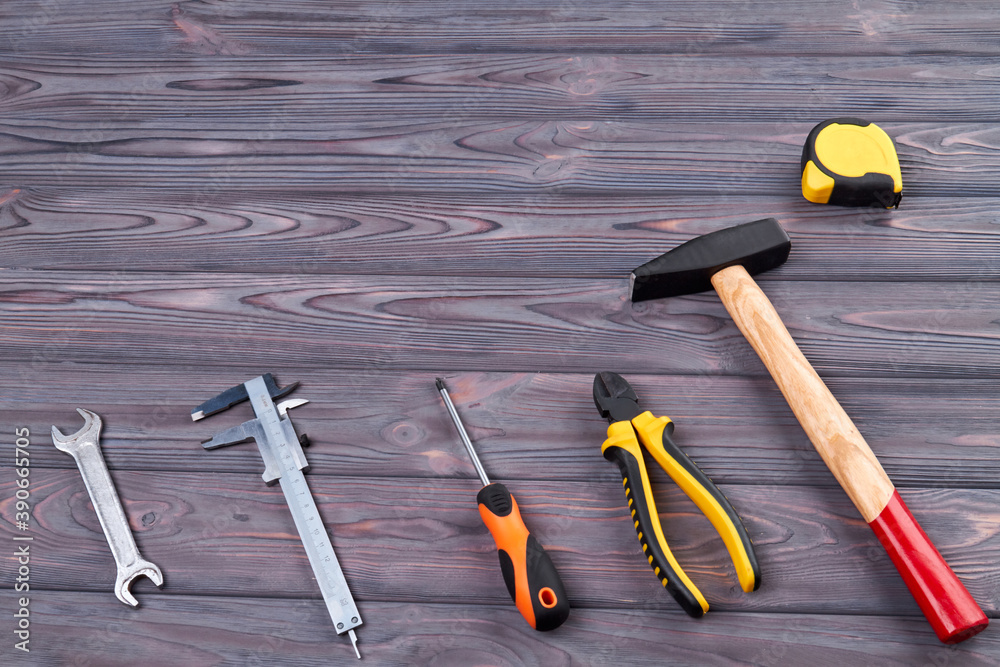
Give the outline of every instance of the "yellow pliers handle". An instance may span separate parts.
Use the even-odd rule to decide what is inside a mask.
[[[670,437],[674,424],[666,417],[655,417],[648,410],[630,420],[612,423],[608,429],[608,438],[601,447],[605,458],[619,464],[631,514],[645,555],[662,584],[689,615],[700,618],[709,608],[707,601],[676,561],[664,538],[640,444],[645,448],[708,518],[722,538],[733,562],[742,588],[747,593],[759,588],[761,577],[752,543],[739,517],[727,499],[709,478],[675,445]]]

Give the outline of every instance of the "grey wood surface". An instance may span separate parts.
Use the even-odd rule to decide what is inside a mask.
[[[1000,643],[993,628],[954,648],[939,644],[882,549],[806,439],[782,397],[713,293],[633,305],[626,300],[629,271],[695,235],[763,217],[777,216],[794,240],[789,262],[759,278],[793,335],[861,430],[926,531],[992,620],[1000,614],[1000,326],[1000,139],[998,77],[1000,6],[991,2],[652,2],[414,2],[7,0],[0,6],[0,310],[0,462],[1,663],[50,665],[325,665],[357,662],[327,616],[281,494],[261,482],[262,463],[252,444],[206,453],[199,442],[250,417],[248,405],[193,424],[190,409],[228,387],[269,371],[310,401],[291,417],[311,437],[309,481],[366,623],[359,630],[365,665],[996,665]],[[677,443],[716,480],[742,516],[757,547],[764,580],[759,592],[742,594],[724,547],[705,518],[654,465],[653,480],[668,541],[713,608],[702,620],[687,618],[648,569],[628,516],[618,471],[599,455],[605,428],[590,399],[594,372],[616,370],[633,382],[645,407],[675,419]],[[433,387],[443,375],[491,476],[508,484],[565,580],[574,611],[565,626],[544,635],[528,628],[506,596],[493,545],[475,508],[478,480]],[[897,211],[823,207],[800,197],[798,165],[804,135],[820,120],[852,114],[877,122],[896,140],[905,196]],[[165,571],[162,591],[140,579],[135,611],[113,597],[114,563],[73,460],[50,445],[51,424],[69,434],[81,425],[75,407],[92,408],[106,421],[102,445],[141,550]],[[14,650],[16,537],[31,536],[31,653]],[[27,532],[15,528],[14,427],[30,428],[32,518]]]

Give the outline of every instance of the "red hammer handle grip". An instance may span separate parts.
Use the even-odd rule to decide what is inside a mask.
[[[948,644],[958,643],[982,631],[988,624],[988,619],[967,590],[934,546],[910,512],[898,493],[894,492],[884,510],[869,524],[887,552],[919,606],[940,640]]]

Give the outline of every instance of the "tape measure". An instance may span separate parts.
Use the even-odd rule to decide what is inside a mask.
[[[822,122],[813,128],[807,138],[801,158],[802,177],[801,181],[803,196],[811,202],[847,206],[883,206],[888,209],[898,207],[902,194],[902,180],[898,158],[892,139],[875,124],[856,118],[837,118]]]

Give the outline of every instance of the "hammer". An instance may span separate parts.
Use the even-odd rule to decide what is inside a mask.
[[[882,544],[941,642],[953,644],[975,636],[989,625],[986,616],[917,523],[857,428],[799,349],[774,308],[751,276],[784,264],[792,246],[789,238],[775,218],[768,218],[706,234],[685,243],[636,269],[631,276],[631,300],[635,302],[699,292],[714,288],[737,325],[770,372],[813,445]]]

